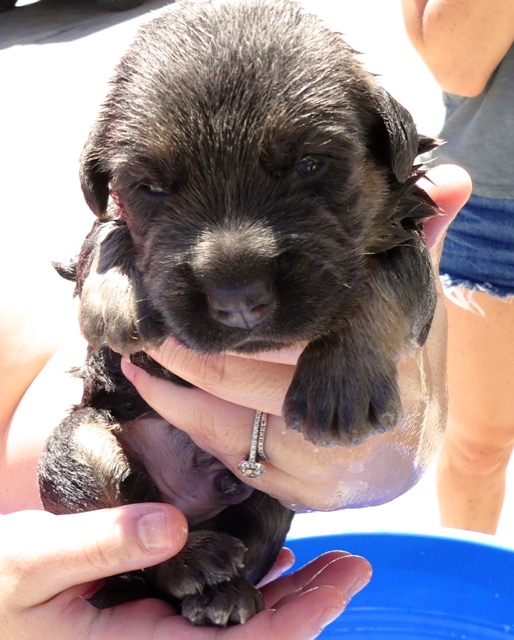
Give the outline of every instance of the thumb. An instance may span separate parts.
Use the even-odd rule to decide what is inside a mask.
[[[180,551],[187,539],[187,523],[182,513],[172,506],[164,504],[145,503],[70,515],[55,515],[40,511],[24,511],[2,516],[0,520],[0,545],[3,555],[0,561],[0,588],[4,594],[9,591],[17,605],[21,607],[33,606],[49,599],[69,588],[123,572],[135,570],[162,562]]]
[[[471,192],[471,180],[467,172],[459,166],[453,165],[440,165],[428,171],[425,177],[418,182],[419,187],[426,191],[439,207],[442,214],[433,217],[426,221],[424,228],[426,241],[436,265],[438,264],[446,231],[449,225],[467,201]]]

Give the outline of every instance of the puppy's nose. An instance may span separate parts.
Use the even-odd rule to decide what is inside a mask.
[[[216,320],[229,327],[251,330],[265,319],[270,314],[273,296],[271,286],[263,280],[254,280],[256,281],[222,285],[212,288],[208,294],[208,299],[211,313]]]

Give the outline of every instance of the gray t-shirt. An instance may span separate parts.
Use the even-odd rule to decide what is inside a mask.
[[[450,162],[464,167],[470,174],[473,181],[473,192],[477,195],[494,198],[514,198],[514,44],[491,77],[484,91],[478,97],[466,98],[447,93],[442,94],[446,110],[445,123],[439,137],[448,142],[434,152],[437,164]]]

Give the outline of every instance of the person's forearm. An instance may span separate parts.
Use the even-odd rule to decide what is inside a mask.
[[[450,92],[467,96],[478,95],[486,85],[487,81],[514,41],[514,0],[422,0],[402,0],[402,4],[407,32],[414,46],[425,62],[442,88]]]

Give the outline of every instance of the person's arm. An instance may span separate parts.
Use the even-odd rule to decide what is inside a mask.
[[[442,88],[448,92],[468,97],[480,95],[491,75],[511,46],[514,40],[514,0],[402,0],[402,4],[407,33],[416,50],[423,59]]]
[[[342,612],[353,595],[369,581],[372,570],[365,559],[342,552],[332,552],[318,558],[294,573],[272,580],[262,587],[266,608],[243,625],[221,629],[209,627],[194,627],[163,601],[155,599],[138,600],[108,609],[96,609],[85,599],[96,591],[103,577],[148,566],[164,560],[180,550],[187,537],[186,521],[179,511],[169,505],[148,503],[71,515],[57,516],[41,511],[26,511],[0,516],[0,603],[2,640],[73,640],[77,638],[101,640],[170,640],[243,640],[249,638],[273,638],[277,640],[311,640],[317,637],[323,628]],[[292,552],[285,552],[279,560],[279,571],[288,568],[292,559]]]
[[[19,402],[34,379],[63,342],[69,319],[74,317],[74,312],[71,285],[60,278],[51,265],[38,255],[27,258],[18,250],[14,241],[10,241],[13,247],[7,247],[0,252],[0,335],[0,434],[4,434]],[[20,263],[24,258],[33,270]]]

